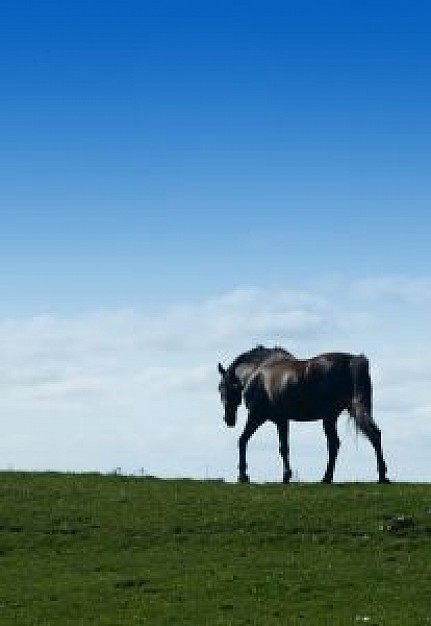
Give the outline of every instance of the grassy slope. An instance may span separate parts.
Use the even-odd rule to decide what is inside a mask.
[[[211,482],[178,481],[85,475],[0,474],[0,624],[24,626],[28,624],[168,625],[267,624],[369,624],[390,625],[431,624],[431,485],[290,485],[233,485]],[[396,533],[386,530],[389,519],[400,514],[412,516],[415,526]]]

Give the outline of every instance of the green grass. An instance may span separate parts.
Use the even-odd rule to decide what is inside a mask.
[[[118,476],[0,473],[0,625],[81,625],[253,625],[372,624],[396,626],[431,624],[431,486],[425,485],[241,485],[181,480],[173,481]],[[399,515],[409,516],[413,523],[410,527],[390,532],[390,520]]]

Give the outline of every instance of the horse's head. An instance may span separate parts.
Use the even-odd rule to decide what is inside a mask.
[[[221,376],[221,380],[219,385],[219,389],[222,403],[224,407],[224,419],[228,427],[235,427],[237,416],[237,411],[242,399],[242,385],[234,370],[226,369],[219,363],[218,366],[218,370]]]

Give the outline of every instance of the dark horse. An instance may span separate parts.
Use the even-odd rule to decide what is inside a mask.
[[[321,419],[327,440],[328,460],[323,482],[331,483],[340,442],[337,434],[336,421],[343,410],[348,411],[358,430],[368,438],[376,453],[379,483],[389,482],[386,475],[386,466],[383,456],[380,431],[372,417],[372,385],[369,372],[369,364],[366,356],[341,353],[326,353],[307,360],[297,360],[290,355],[286,357],[280,354],[269,355],[250,375],[244,388],[237,373],[239,356],[226,370],[220,363],[218,368],[222,378],[219,387],[225,414],[224,418],[227,425],[232,427],[236,424],[237,410],[243,395],[248,411],[248,420],[239,441],[239,481],[248,482],[246,458],[246,449],[249,439],[263,423],[269,420],[276,424],[280,443],[280,452],[283,462],[283,482],[289,482],[291,475],[288,450],[288,425],[290,420],[307,422]]]

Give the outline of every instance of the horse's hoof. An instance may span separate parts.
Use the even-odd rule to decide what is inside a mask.
[[[382,477],[381,479],[380,477],[378,483],[381,484],[391,484],[391,480],[386,477]]]
[[[283,484],[290,484],[290,476],[283,476]]]
[[[323,484],[332,484],[332,478],[326,477],[324,477],[321,482]]]
[[[250,479],[248,475],[246,474],[241,474],[240,476],[239,474],[238,481],[240,483],[245,484],[250,482]]]

